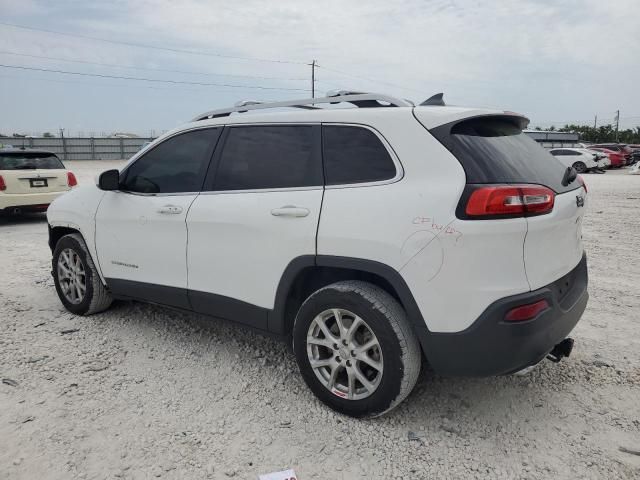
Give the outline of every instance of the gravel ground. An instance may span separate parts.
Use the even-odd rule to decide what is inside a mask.
[[[573,336],[577,343],[571,358],[556,365],[546,361],[528,375],[483,379],[450,379],[423,373],[414,393],[398,408],[379,420],[359,421],[335,414],[317,401],[302,383],[292,355],[282,343],[227,323],[138,303],[117,303],[109,311],[85,319],[64,311],[52,285],[45,216],[0,220],[0,422],[0,478],[34,479],[105,478],[225,478],[255,479],[258,474],[293,467],[300,479],[417,478],[586,478],[640,478],[640,301],[639,220],[640,178],[618,171],[585,176],[592,194],[583,230],[590,263],[590,303]],[[70,165],[82,182],[91,181],[96,171],[118,165],[113,162],[75,162]]]

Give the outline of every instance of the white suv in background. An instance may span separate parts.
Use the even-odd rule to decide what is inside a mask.
[[[381,415],[402,401],[415,385],[423,360],[440,375],[502,375],[532,366],[550,354],[555,360],[569,354],[572,343],[568,337],[587,305],[587,268],[580,234],[587,189],[572,169],[567,169],[521,131],[529,120],[511,112],[449,107],[436,98],[419,105],[384,95],[339,92],[330,97],[264,104],[249,101],[232,108],[209,112],[170,132],[133,157],[123,169],[103,172],[96,186],[81,187],[58,199],[47,212],[55,287],[67,310],[84,315],[107,309],[113,298],[141,300],[228,319],[281,336],[291,342],[303,378],[319,399],[334,409],[352,416]],[[331,108],[339,102],[356,108]]]

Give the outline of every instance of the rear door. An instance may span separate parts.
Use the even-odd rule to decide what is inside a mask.
[[[513,116],[483,116],[437,127],[430,131],[457,157],[465,170],[468,184],[527,184],[542,185],[555,191],[554,205],[551,212],[536,216],[526,216],[526,233],[523,244],[523,259],[528,282],[532,290],[545,286],[566,274],[578,264],[583,254],[582,236],[581,231],[586,191],[578,179],[563,185],[563,178],[567,167],[523,132],[523,118]]]
[[[68,190],[67,170],[56,155],[44,152],[31,152],[26,150],[22,152],[0,152],[0,172],[7,187],[2,193],[11,194],[27,194],[57,192]]]
[[[297,257],[316,254],[316,235],[323,193],[323,183],[319,125],[238,125],[225,128],[201,195],[194,201],[187,219],[189,241],[187,254],[189,297],[195,311],[242,322],[257,328],[267,329],[267,311],[273,308],[277,287],[284,271],[291,261]]]
[[[120,190],[106,192],[99,206],[96,216],[96,247],[101,270],[111,290],[116,294],[183,308],[190,308],[187,293],[187,269],[186,258],[187,238],[186,219],[188,210],[201,189],[212,154],[221,128],[193,130],[170,137],[144,154],[122,172]]]

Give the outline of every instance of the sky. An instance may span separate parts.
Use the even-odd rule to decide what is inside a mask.
[[[336,88],[389,94],[419,102],[440,91],[448,104],[498,108],[523,113],[531,119],[531,126],[560,126],[566,123],[593,124],[595,114],[599,123],[611,123],[619,108],[621,128],[640,126],[640,2],[636,0],[518,0],[410,0],[324,1],[113,0],[106,2],[83,0],[0,0],[0,134],[56,132],[63,127],[67,135],[131,132],[146,136],[176,127],[204,111],[225,107],[243,99],[276,100],[311,97],[311,61],[316,59],[316,96]],[[134,77],[148,81],[110,77]]]

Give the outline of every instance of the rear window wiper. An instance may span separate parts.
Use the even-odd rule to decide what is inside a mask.
[[[572,167],[567,167],[563,176],[561,183],[563,186],[567,186],[571,183],[576,180],[577,176],[577,171]]]

